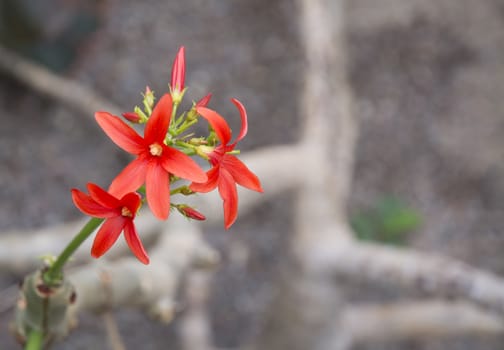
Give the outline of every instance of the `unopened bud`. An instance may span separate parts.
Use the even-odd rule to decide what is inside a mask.
[[[191,195],[195,193],[195,192],[191,190],[188,186],[183,186],[180,191],[181,194],[186,195]]]
[[[188,218],[201,221],[206,220],[206,217],[201,213],[195,209],[191,207],[184,205],[181,205],[177,206],[178,211],[183,215]]]
[[[154,107],[155,97],[153,91],[151,90],[149,86],[146,86],[145,92],[143,95],[144,98],[143,103],[147,110],[152,110],[153,105]]]
[[[139,115],[134,112],[124,112],[126,113],[122,113],[122,116],[129,121],[133,123],[139,123],[141,119]]]
[[[202,137],[198,138],[191,138],[188,142],[189,144],[199,146],[199,145],[203,145],[207,144],[207,141]]]
[[[196,119],[198,116],[198,112],[197,114],[196,108],[201,107],[206,107],[208,104],[212,96],[211,92],[204,97],[202,98],[198,101],[199,102],[193,103],[193,107],[191,109],[187,114],[187,120],[191,121],[192,120]]]
[[[212,94],[210,93],[208,94],[197,102],[195,105],[195,107],[206,107],[210,101]]]
[[[171,77],[170,91],[174,105],[179,105],[184,95],[185,89],[185,50],[183,45],[179,50],[173,63]]]

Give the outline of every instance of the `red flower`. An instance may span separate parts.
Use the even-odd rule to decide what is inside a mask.
[[[87,186],[89,195],[86,194],[76,189],[72,189],[72,199],[77,208],[84,213],[93,217],[102,218],[106,219],[95,237],[91,251],[93,257],[98,258],[108,251],[118,238],[121,232],[124,231],[124,236],[129,247],[138,260],[145,264],[149,264],[149,258],[139,238],[135,227],[133,221],[141,203],[141,198],[139,194],[134,192],[127,193],[119,199],[104,190],[95,184],[89,183]]]
[[[208,121],[214,130],[221,144],[208,154],[209,160],[213,167],[207,172],[208,180],[204,183],[192,183],[189,188],[196,192],[208,192],[218,187],[219,193],[223,201],[225,229],[229,229],[236,219],[238,208],[238,200],[236,184],[258,192],[263,192],[260,182],[256,175],[251,172],[244,163],[234,156],[227,153],[233,151],[239,141],[244,138],[247,132],[247,116],[245,108],[238,100],[232,98],[232,101],[238,109],[240,113],[242,124],[239,135],[233,143],[229,144],[231,137],[231,131],[227,123],[224,118],[214,111],[205,107],[197,107],[197,112]]]
[[[182,92],[184,91],[185,83],[185,49],[182,45],[179,50],[173,63],[171,74],[171,91],[174,101],[179,103],[182,96]]]
[[[208,178],[201,168],[191,158],[180,151],[164,144],[172,113],[172,99],[169,94],[165,94],[156,105],[151,116],[146,124],[143,138],[118,117],[106,112],[96,112],[95,117],[100,126],[113,142],[126,151],[137,156],[113,181],[109,189],[110,193],[118,197],[136,190],[145,183],[146,187],[146,195],[148,204],[155,216],[164,220],[169,216],[170,204],[169,175],[171,174],[195,182],[205,182]]]

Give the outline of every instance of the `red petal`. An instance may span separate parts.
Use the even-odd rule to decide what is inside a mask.
[[[80,211],[87,215],[100,218],[108,218],[113,217],[119,215],[116,209],[107,208],[102,205],[98,203],[89,196],[82,192],[76,189],[72,189],[72,198],[75,205]]]
[[[101,205],[105,207],[111,208],[115,208],[119,207],[119,200],[97,185],[92,183],[88,183],[87,185],[88,191],[92,199]]]
[[[109,188],[109,193],[118,198],[120,198],[127,193],[135,191],[145,182],[145,179],[148,161],[146,158],[140,157],[134,160],[121,171],[112,182]]]
[[[241,129],[239,134],[235,141],[234,140],[233,146],[234,146],[247,135],[248,127],[247,114],[245,108],[242,103],[238,100],[233,98],[231,100],[235,105],[239,111],[241,119]]]
[[[174,148],[170,147],[164,147],[162,155],[160,158],[160,163],[166,171],[179,177],[190,181],[199,182],[207,182],[207,176],[205,173],[195,161],[188,156],[182,152]]]
[[[114,116],[107,112],[95,112],[95,119],[99,125],[115,144],[131,154],[138,154],[145,150],[144,141],[136,132],[136,131],[129,126],[118,117]]]
[[[179,50],[177,54],[172,67],[171,76],[171,89],[180,91],[184,90],[185,76],[185,49],[182,45]]]
[[[263,192],[259,178],[249,170],[247,166],[236,157],[231,155],[224,155],[221,165],[223,167],[230,173],[233,178],[235,182],[242,186],[255,191]]]
[[[155,142],[161,144],[164,140],[166,136],[168,129],[171,117],[172,111],[172,98],[170,94],[164,94],[161,98],[156,105],[150,117],[145,126],[144,135],[146,145],[150,145]]]
[[[134,192],[130,192],[123,196],[120,201],[120,205],[121,207],[125,206],[126,207],[130,210],[134,217],[140,206],[141,202],[141,197],[138,193]]]
[[[162,220],[167,219],[169,215],[170,205],[169,176],[168,172],[157,162],[152,162],[148,164],[146,179],[146,195],[148,204],[151,210],[156,217]]]
[[[218,137],[222,144],[227,145],[231,138],[231,131],[225,119],[216,112],[212,110],[205,107],[197,107],[196,109],[199,114],[209,122],[211,126],[215,131]]]
[[[224,222],[226,230],[234,223],[237,217],[238,207],[238,199],[236,185],[231,175],[224,169],[220,170],[219,182],[218,186],[220,195],[223,200],[224,218]]]
[[[217,166],[210,169],[207,173],[208,178],[207,182],[203,183],[197,183],[193,182],[189,187],[192,191],[196,192],[205,193],[211,191],[217,187],[217,183],[219,176],[219,166]]]
[[[132,220],[127,220],[124,229],[124,236],[127,243],[130,249],[139,261],[146,265],[149,264],[149,258],[140,240],[133,222]]]
[[[101,227],[96,236],[94,240],[93,245],[91,251],[91,255],[96,258],[98,258],[108,251],[111,247],[117,240],[119,236],[125,225],[127,219],[121,216],[107,219]]]

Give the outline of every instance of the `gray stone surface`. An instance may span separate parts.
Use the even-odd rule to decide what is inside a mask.
[[[356,97],[356,111],[360,125],[354,188],[350,204],[351,213],[367,205],[385,194],[393,194],[406,200],[426,217],[423,226],[411,239],[411,245],[420,249],[445,253],[498,273],[504,273],[503,247],[504,154],[504,0],[352,0],[347,3],[349,74]],[[238,115],[229,102],[230,97],[240,98],[248,108],[250,119],[249,138],[240,146],[245,149],[296,141],[301,117],[297,111],[303,59],[297,36],[296,9],[293,2],[285,0],[257,1],[190,0],[182,2],[125,0],[106,2],[100,29],[86,44],[80,57],[71,70],[71,75],[129,111],[147,83],[158,93],[166,88],[172,59],[179,45],[186,45],[189,96],[195,100],[208,92],[215,94],[211,106],[221,111],[237,129]],[[0,162],[0,228],[41,226],[78,216],[70,201],[69,189],[92,180],[105,185],[128,160],[101,133],[94,124],[26,91],[12,81],[1,79],[0,84]],[[208,233],[209,240],[223,253],[224,260],[213,285],[210,307],[215,342],[219,347],[232,348],[257,336],[262,313],[273,291],[271,287],[281,263],[290,230],[290,194],[263,205],[250,216],[240,218],[231,232],[223,232],[219,226]],[[129,349],[177,349],[176,322],[168,328],[152,322],[137,312],[125,310],[118,313],[119,328]],[[500,349],[502,338],[468,339],[431,340],[369,346],[365,349]],[[106,338],[100,318],[84,314],[81,326],[68,341],[59,345],[57,349],[105,349]],[[397,292],[359,285],[370,292],[355,295],[355,300],[384,300],[401,294]],[[4,312],[0,320],[0,348],[15,348],[5,331],[8,317]],[[5,276],[4,286],[13,281],[12,276]]]

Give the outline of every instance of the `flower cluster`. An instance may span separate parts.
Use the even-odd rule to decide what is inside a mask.
[[[145,264],[149,263],[149,258],[140,240],[134,225],[134,219],[142,203],[146,201],[153,214],[160,220],[168,219],[171,209],[175,209],[189,219],[205,220],[205,215],[186,204],[176,204],[171,201],[171,196],[176,194],[189,195],[208,192],[217,188],[223,201],[224,225],[227,230],[237,219],[238,203],[237,184],[258,192],[263,192],[259,178],[246,167],[235,155],[240,153],[235,147],[247,134],[247,114],[242,102],[232,99],[241,117],[241,129],[235,140],[231,143],[232,135],[230,127],[224,118],[214,110],[207,108],[211,98],[210,93],[194,104],[189,111],[178,113],[178,108],[187,89],[185,85],[185,47],[181,47],[173,63],[169,93],[163,94],[156,104],[153,91],[147,86],[143,98],[143,108],[136,106],[133,112],[124,112],[122,118],[106,112],[96,112],[95,117],[98,124],[109,138],[118,146],[135,157],[113,180],[107,191],[92,183],[87,186],[89,195],[73,188],[72,195],[74,203],[84,214],[105,220],[95,238],[91,253],[93,257],[100,257],[113,245],[122,231],[129,247],[138,260]],[[188,129],[200,120],[200,115],[207,121],[211,129],[208,136],[195,137]],[[209,162],[211,168],[205,172],[191,157],[200,157]],[[129,124],[144,125],[143,137]]]

